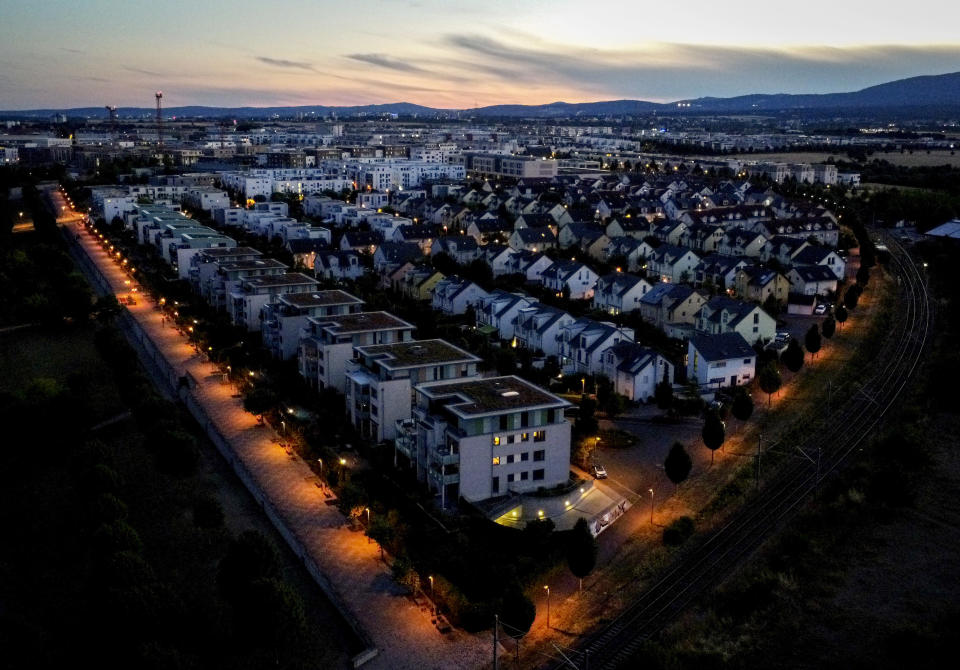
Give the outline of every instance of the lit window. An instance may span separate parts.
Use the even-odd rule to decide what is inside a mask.
[[[522,433],[521,436],[521,441],[526,442],[524,441],[529,441],[529,433]]]
[[[492,458],[492,465],[496,466],[499,465],[500,465],[500,457],[498,456]]]
[[[494,446],[498,446],[501,444],[501,440],[500,436],[494,436],[493,439],[493,444]]]

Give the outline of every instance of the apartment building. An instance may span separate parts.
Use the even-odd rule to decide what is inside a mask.
[[[276,302],[269,302],[261,308],[261,332],[263,344],[274,357],[286,360],[296,356],[299,348],[301,330],[306,326],[307,319],[313,317],[318,318],[333,317],[360,312],[364,301],[342,290],[325,290],[303,293],[294,293],[280,296]]]
[[[314,291],[318,281],[299,272],[288,272],[280,274],[250,277],[241,280],[240,286],[229,294],[229,310],[233,323],[252,332],[260,330],[260,314],[264,305],[278,300],[280,296],[297,293],[306,293]]]
[[[510,494],[530,492],[563,484],[569,480],[570,436],[571,425],[562,414],[569,403],[515,376],[498,377],[426,383],[416,386],[416,405],[411,419],[397,422],[395,445],[399,457],[416,472],[418,479],[440,494],[442,506],[461,497],[472,503]]]
[[[377,441],[395,439],[397,421],[411,419],[415,385],[427,382],[475,377],[480,358],[442,340],[429,340],[409,341],[354,347],[354,360],[346,362],[346,409],[351,422],[364,437]]]
[[[342,393],[346,392],[346,363],[353,359],[354,347],[401,342],[412,340],[413,325],[387,312],[379,311],[356,313],[324,318],[309,317],[301,331],[298,361],[300,373],[310,385],[320,389],[333,388]]]

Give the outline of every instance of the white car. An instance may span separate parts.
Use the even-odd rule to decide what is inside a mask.
[[[814,315],[822,315],[826,314],[828,308],[828,304],[822,303],[816,306],[814,310]]]
[[[594,464],[591,468],[591,472],[592,476],[596,479],[604,479],[608,477],[607,473],[605,469],[602,465],[598,464]]]

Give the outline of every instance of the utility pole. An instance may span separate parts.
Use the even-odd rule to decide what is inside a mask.
[[[762,452],[761,448],[762,440],[762,433],[758,434],[757,457],[756,455],[757,462],[755,482],[755,488],[759,488],[759,484],[761,467],[761,458]]]
[[[493,633],[493,670],[498,670],[498,638],[499,620],[499,616],[495,613],[495,623]]]

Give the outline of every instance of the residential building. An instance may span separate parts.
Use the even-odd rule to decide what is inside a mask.
[[[603,352],[608,348],[623,341],[634,342],[635,334],[632,328],[618,327],[611,323],[597,322],[585,317],[559,327],[560,344],[559,363],[565,374],[601,374],[603,367]]]
[[[333,280],[356,279],[363,275],[364,269],[356,252],[350,251],[320,251],[315,255],[313,268],[316,277]]]
[[[782,304],[786,304],[790,287],[789,281],[781,274],[773,270],[755,265],[749,265],[738,269],[735,278],[735,292],[742,299],[763,303],[770,298],[778,301]]]
[[[500,339],[511,340],[515,337],[515,330],[518,316],[522,310],[538,304],[536,299],[521,293],[512,293],[500,289],[496,289],[479,300],[475,310],[478,327],[483,331],[491,334],[496,333]]]
[[[274,302],[269,302],[262,307],[260,318],[262,341],[265,348],[276,358],[286,360],[295,357],[299,348],[300,332],[306,325],[307,318],[325,318],[360,312],[364,301],[344,291],[338,290],[324,290],[305,293],[294,293],[282,295]]]
[[[654,350],[632,342],[621,342],[610,347],[603,352],[603,374],[612,382],[614,391],[633,401],[648,402],[654,397],[656,386],[664,380],[673,385],[674,377],[674,366],[666,357]]]
[[[704,296],[690,287],[682,284],[665,284],[661,283],[653,286],[640,300],[640,310],[643,320],[663,330],[669,337],[684,337],[689,334],[696,319],[696,314],[706,301]]]
[[[598,278],[593,297],[593,307],[613,315],[629,312],[639,309],[641,299],[651,288],[650,283],[642,278],[621,272],[614,272]]]
[[[397,421],[411,419],[415,385],[427,382],[475,377],[480,358],[442,340],[415,340],[355,347],[353,360],[346,362],[346,409],[351,422],[363,437],[377,441],[395,439]]]
[[[716,296],[705,302],[696,315],[695,330],[700,333],[715,334],[734,332],[740,333],[749,344],[771,341],[776,333],[776,320],[755,303],[748,303],[725,296]]]
[[[553,292],[558,296],[566,295],[569,299],[578,300],[589,299],[593,297],[598,275],[586,265],[578,261],[556,260],[540,274],[540,280],[543,286]]]
[[[489,378],[426,383],[416,387],[417,400],[412,420],[398,423],[395,447],[406,465],[414,469],[418,478],[440,494],[442,506],[461,497],[470,502],[479,502],[492,498],[557,486],[569,482],[570,424],[562,414],[569,403],[515,376]]]
[[[705,390],[736,386],[749,383],[755,375],[756,353],[738,332],[719,334],[694,334],[689,340],[687,358],[687,380],[695,381]]]
[[[354,313],[335,317],[319,318],[309,317],[300,334],[300,346],[298,356],[299,372],[310,385],[320,389],[333,388],[344,394],[346,387],[346,365],[353,357],[354,347],[408,341],[412,339],[413,325],[387,312],[380,311]]]
[[[786,277],[790,285],[790,292],[803,295],[816,295],[825,296],[836,292],[838,284],[836,274],[826,265],[816,265],[802,266],[798,265],[788,271]]]
[[[269,302],[276,302],[282,294],[305,293],[314,291],[318,281],[301,273],[293,272],[288,273],[250,277],[242,279],[239,287],[230,291],[228,304],[230,315],[234,324],[252,332],[260,330],[260,315],[262,307]]]
[[[647,276],[659,277],[660,281],[665,282],[681,283],[693,280],[696,268],[701,259],[691,250],[671,244],[660,244],[647,258]]]
[[[575,317],[555,307],[544,305],[538,303],[523,308],[518,311],[513,321],[514,326],[512,342],[521,347],[527,348],[534,352],[540,351],[546,356],[560,356],[560,332],[563,327],[575,321]]]
[[[439,281],[434,287],[433,291],[432,304],[433,309],[448,314],[464,314],[470,306],[476,307],[481,299],[488,293],[478,285],[471,281],[452,276]]]

